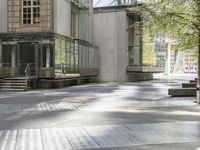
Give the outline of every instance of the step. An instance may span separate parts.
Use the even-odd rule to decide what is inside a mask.
[[[168,95],[171,95],[173,97],[190,97],[188,96],[195,97],[196,95],[196,88],[179,88],[175,89],[168,89]]]
[[[197,84],[195,83],[183,83],[182,86],[182,88],[196,88]]]
[[[26,78],[3,78],[3,80],[26,80]]]
[[[27,90],[26,85],[27,85],[27,81],[26,78],[22,77],[17,77],[19,78],[5,78],[0,80],[0,91],[23,91]]]
[[[26,81],[25,81],[19,80],[21,81],[17,80],[16,81],[14,80],[4,80],[0,82],[3,83],[26,83]]]
[[[1,85],[0,88],[9,88],[14,89],[12,88],[16,89],[20,89],[23,88],[23,89],[27,87],[23,85],[24,86],[18,86],[6,85]]]
[[[23,92],[27,90],[25,89],[21,89],[7,88],[0,88],[0,91],[3,92]]]
[[[26,82],[17,82],[19,83],[13,82],[4,82],[2,83],[1,81],[0,85],[26,85]]]

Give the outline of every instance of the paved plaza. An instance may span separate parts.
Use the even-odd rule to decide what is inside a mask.
[[[36,90],[24,92],[0,92],[0,150],[74,150],[72,149],[93,150],[200,150],[200,105],[194,103],[195,97],[189,97],[173,98],[167,95],[169,88],[180,87],[182,82],[187,82],[194,77],[189,76],[185,77],[174,77],[170,79],[165,78],[149,81],[130,83],[107,83],[91,84],[69,87],[61,89],[49,90]]]

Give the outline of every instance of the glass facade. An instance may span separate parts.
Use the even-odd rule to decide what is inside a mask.
[[[80,40],[75,40],[64,36],[53,34],[47,34],[43,35],[38,34],[32,35],[25,34],[11,35],[9,34],[0,36],[1,45],[0,50],[2,58],[0,59],[1,63],[1,68],[7,69],[4,77],[11,77],[24,76],[24,71],[29,63],[30,67],[31,65],[32,76],[39,78],[68,78],[89,76],[93,76],[98,75],[99,63],[99,55],[98,48],[92,45],[87,42]]]
[[[98,74],[98,70],[99,66],[98,60],[99,55],[98,54],[98,48],[84,41],[80,40],[73,40],[64,36],[56,35],[55,38],[55,74],[57,78],[70,77],[90,76]]]
[[[2,57],[0,61],[1,63],[1,67],[6,67],[8,71],[11,73],[6,75],[12,77],[20,76],[24,76],[24,72],[28,64],[30,65],[31,70],[31,74],[32,76],[43,77],[49,77],[53,78],[54,76],[54,71],[53,66],[54,68],[53,59],[54,55],[53,48],[53,38],[52,34],[46,35],[42,35],[34,34],[30,35],[26,34],[4,34],[6,35],[1,35],[0,38],[1,43],[0,50]]]
[[[133,68],[129,70],[144,72],[144,70],[148,72],[161,72],[163,71],[165,66],[166,50],[166,44],[165,39],[163,35],[157,34],[151,32],[150,27],[144,27],[140,21],[141,17],[133,13],[129,13],[127,14],[128,26],[128,59],[128,68]]]
[[[71,20],[71,36],[74,38],[80,39],[82,40],[89,41],[90,27],[90,19],[91,15],[90,12],[91,0],[72,0]]]
[[[132,14],[129,14],[131,15],[127,17],[128,19],[128,52],[129,60],[128,64],[131,66],[140,66],[141,64],[141,36],[140,25],[139,20],[140,22],[140,17]]]
[[[166,63],[166,57],[167,53],[166,55],[167,46],[166,42],[165,35],[157,33],[157,34],[154,35],[154,49],[156,57],[155,57],[156,59],[155,60],[156,66],[164,67]]]

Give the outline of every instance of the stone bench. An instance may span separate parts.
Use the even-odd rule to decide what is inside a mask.
[[[182,88],[196,88],[197,84],[195,83],[183,83],[182,86]]]
[[[168,95],[171,95],[173,97],[190,97],[188,96],[195,97],[196,95],[196,88],[178,88],[176,89],[169,89],[168,91]]]
[[[190,83],[197,83],[197,80],[190,80]]]

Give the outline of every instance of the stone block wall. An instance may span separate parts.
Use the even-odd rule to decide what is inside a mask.
[[[40,23],[38,24],[30,24],[26,25],[22,24],[22,0],[8,0],[7,6],[8,8],[8,32],[52,32],[53,30],[53,0],[40,0]]]

